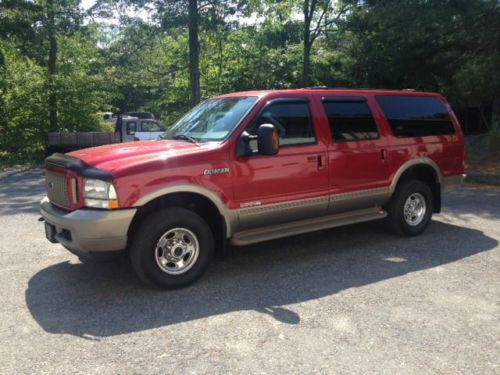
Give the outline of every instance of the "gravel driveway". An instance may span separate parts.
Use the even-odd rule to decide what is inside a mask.
[[[59,246],[50,244],[44,239],[43,226],[38,221],[37,204],[44,192],[42,171],[34,170],[0,178],[0,373],[80,372],[91,373],[344,373],[500,373],[500,188],[470,186],[444,197],[444,213],[437,215],[426,233],[418,238],[404,239],[385,234],[376,223],[356,225],[236,249],[231,257],[213,262],[204,278],[189,288],[167,292],[153,290],[140,284],[126,261],[104,264],[83,264]]]

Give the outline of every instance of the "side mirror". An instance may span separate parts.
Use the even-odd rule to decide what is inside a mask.
[[[257,139],[258,153],[262,155],[274,155],[278,153],[279,149],[279,136],[278,131],[273,124],[263,124],[258,127],[257,133]]]

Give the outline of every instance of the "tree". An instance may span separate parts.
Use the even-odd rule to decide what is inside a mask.
[[[306,87],[310,85],[311,63],[311,50],[314,43],[318,37],[326,32],[338,22],[342,16],[344,16],[348,9],[349,2],[340,0],[335,4],[330,0],[302,0],[301,8],[303,16],[303,58],[302,81],[302,86]]]
[[[58,130],[57,115],[57,89],[55,84],[55,80],[57,71],[57,41],[56,34],[55,15],[56,11],[53,0],[47,0],[46,9],[47,20],[46,25],[49,44],[48,71],[48,86],[49,92],[48,105],[50,129],[54,131]]]
[[[500,76],[495,73],[500,65],[500,36],[497,31],[500,27],[500,8],[496,0],[426,1],[407,0],[403,1],[391,0],[373,0],[354,8],[348,17],[342,31],[343,49],[351,58],[351,66],[347,70],[358,86],[393,88],[397,89],[406,88],[443,92],[454,105],[459,107],[478,106],[483,102],[491,101],[500,91]]]
[[[6,15],[3,26],[0,30],[4,39],[13,38],[26,56],[31,57],[40,63],[47,65],[47,110],[49,114],[50,129],[57,131],[59,127],[57,119],[58,113],[56,80],[58,52],[58,35],[69,35],[80,27],[82,18],[78,6],[80,0],[37,0],[33,1],[25,0],[16,1],[6,0],[0,7]]]
[[[200,102],[201,95],[200,90],[200,78],[199,55],[198,25],[199,14],[198,13],[198,0],[188,0],[188,18],[189,40],[189,62],[190,84],[190,100],[191,106],[194,106]]]

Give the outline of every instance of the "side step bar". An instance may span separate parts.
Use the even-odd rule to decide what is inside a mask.
[[[350,212],[319,217],[282,224],[270,226],[262,228],[247,230],[235,233],[231,239],[231,245],[240,246],[281,238],[310,232],[357,223],[385,218],[387,214],[381,207],[374,207],[367,209],[359,210]]]

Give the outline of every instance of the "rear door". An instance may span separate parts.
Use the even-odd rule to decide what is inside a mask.
[[[239,158],[234,161],[232,168],[235,172],[235,199],[239,206],[240,230],[324,215],[328,204],[328,172],[326,156],[327,146],[323,137],[318,136],[318,124],[313,121],[310,104],[307,99],[291,98],[270,100],[245,131],[255,135],[260,124],[271,123],[278,129],[280,137],[280,149],[278,155],[268,156],[256,154]],[[256,142],[252,141],[249,146],[256,151]]]
[[[396,95],[377,95],[375,98],[385,117],[393,135],[392,148],[389,148],[389,155],[392,165],[392,170],[396,171],[406,162],[411,159],[426,157],[435,162],[440,167],[443,177],[463,174],[464,147],[462,134],[459,125],[449,107],[442,97],[431,95]]]
[[[389,195],[389,170],[387,160],[386,140],[373,113],[370,98],[364,96],[348,95],[323,97],[322,102],[328,120],[331,138],[328,150],[331,197],[328,209],[330,213],[340,212],[372,207],[376,205],[385,203]]]

